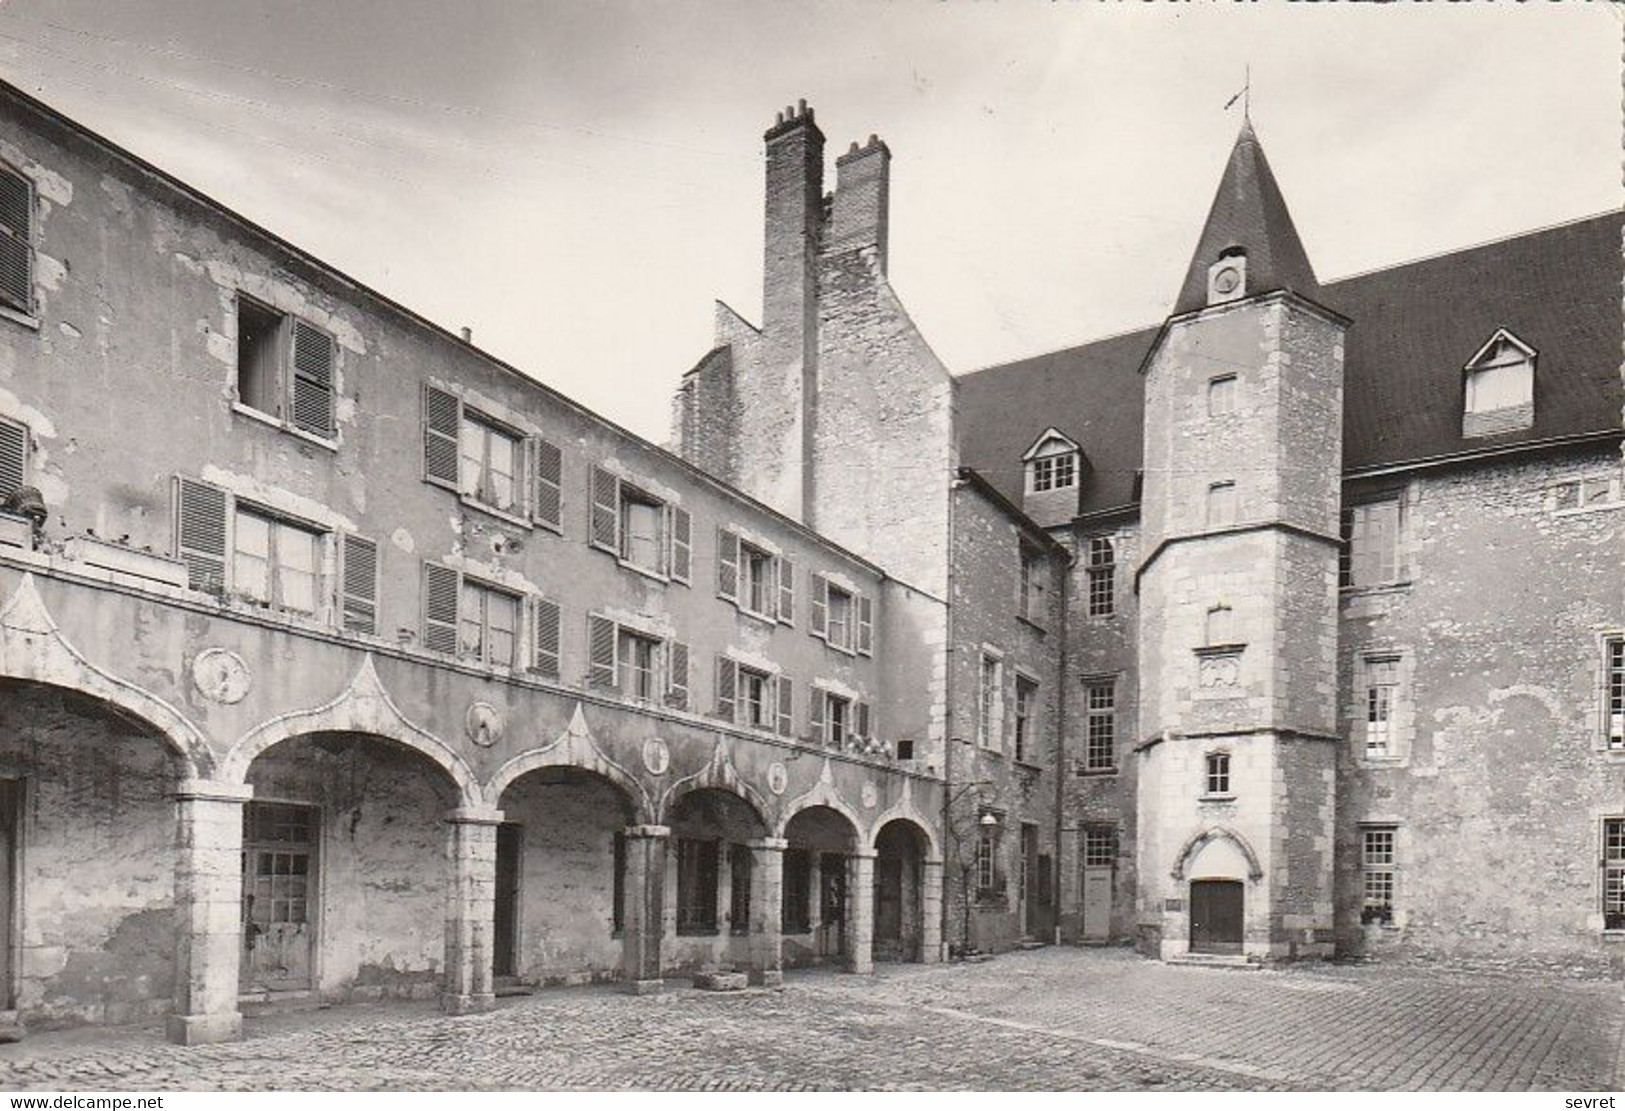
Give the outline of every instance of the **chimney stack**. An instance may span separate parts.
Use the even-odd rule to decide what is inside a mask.
[[[766,150],[766,184],[763,331],[778,332],[795,348],[812,325],[818,246],[822,213],[824,136],[816,125],[814,112],[803,100],[779,113],[775,123],[764,135]]]
[[[887,266],[890,152],[886,144],[874,135],[870,135],[866,143],[861,146],[854,142],[836,162],[837,181],[830,226],[825,247],[830,252],[876,247],[880,271],[884,273]]]

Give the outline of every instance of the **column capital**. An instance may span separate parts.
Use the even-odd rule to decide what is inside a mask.
[[[624,830],[624,836],[630,839],[662,839],[670,837],[671,827],[662,825],[631,825]]]
[[[787,839],[781,838],[766,837],[753,840],[747,842],[747,847],[756,850],[783,852],[787,850],[789,843]]]
[[[945,865],[945,859],[940,857],[927,857],[922,862],[923,866],[929,868],[943,868]]]
[[[878,856],[878,851],[871,848],[859,848],[847,854],[850,858],[865,860],[875,860]]]
[[[254,797],[254,788],[248,784],[198,778],[181,779],[176,785],[171,795],[178,800],[203,800],[245,803]]]
[[[499,825],[504,819],[504,811],[493,807],[459,807],[446,812],[443,819],[446,823],[469,825]]]

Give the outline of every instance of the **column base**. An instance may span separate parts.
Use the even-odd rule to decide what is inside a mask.
[[[771,987],[783,987],[784,977],[782,969],[753,969],[748,972],[749,982],[752,986]]]
[[[841,971],[852,974],[867,975],[874,973],[874,965],[872,959],[865,959],[861,960],[848,958]]]
[[[448,994],[440,996],[440,1008],[443,1013],[454,1015],[480,1013],[492,1010],[495,1005],[495,996],[491,994]]]
[[[234,1010],[229,1012],[198,1015],[169,1015],[166,1021],[166,1036],[171,1043],[182,1045],[200,1045],[236,1041],[242,1038],[243,1021],[240,1013]]]
[[[637,996],[652,995],[661,993],[664,985],[663,979],[649,979],[645,980],[626,980],[620,982],[620,988],[623,993]]]

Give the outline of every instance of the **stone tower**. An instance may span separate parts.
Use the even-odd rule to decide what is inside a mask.
[[[1248,121],[1238,136],[1176,303],[1144,365],[1145,443],[1138,649],[1141,694],[1138,791],[1139,922],[1144,946],[1166,959],[1193,951],[1264,958],[1331,955],[1333,946],[1333,848],[1336,753],[1336,672],[1344,318],[1318,304],[1319,286],[1257,137]]]

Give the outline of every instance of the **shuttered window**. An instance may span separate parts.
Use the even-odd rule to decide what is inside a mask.
[[[333,433],[334,401],[334,383],[333,378],[334,346],[332,336],[301,320],[295,319],[293,325],[292,360],[292,419],[295,427],[323,437],[331,437]]]
[[[423,428],[425,477],[429,481],[456,489],[458,484],[459,432],[461,421],[461,402],[456,396],[426,384],[423,393]]]
[[[692,566],[692,521],[689,512],[679,507],[672,506],[670,521],[671,548],[670,573],[672,579],[686,584],[690,582]]]
[[[354,535],[345,535],[342,546],[341,621],[345,631],[370,635],[377,633],[378,559],[377,542]]]
[[[869,657],[873,654],[873,606],[872,599],[866,595],[859,595],[857,600],[856,652]]]
[[[460,587],[460,575],[456,570],[428,562],[424,566],[424,615],[423,646],[433,651],[456,654],[458,641],[458,603]]]
[[[667,688],[666,701],[668,705],[676,709],[685,710],[689,709],[690,667],[690,652],[687,644],[673,640],[667,642]]]
[[[533,652],[531,667],[536,673],[555,679],[561,675],[561,611],[558,603],[548,599],[536,599],[533,606],[532,624],[533,632]]]
[[[718,596],[731,601],[737,601],[739,589],[739,538],[737,534],[727,529],[719,528],[717,532],[717,546]]]
[[[727,657],[718,655],[715,662],[715,716],[729,722],[734,722],[736,715],[737,664]]]
[[[615,621],[596,615],[588,615],[589,662],[588,686],[598,689],[613,689],[617,683],[618,661],[617,656],[618,648],[617,627]]]
[[[793,736],[793,710],[794,702],[793,681],[787,676],[780,675],[777,680],[777,704],[776,727],[778,735]]]
[[[794,601],[795,597],[794,576],[794,563],[788,558],[782,556],[779,560],[778,575],[779,591],[777,607],[777,617],[780,622],[787,624],[794,624]]]
[[[6,167],[0,167],[0,304],[26,314],[32,313],[33,225],[34,202],[32,182],[26,177]]]
[[[177,553],[188,569],[189,586],[193,589],[223,595],[226,587],[227,533],[227,496],[224,490],[205,483],[183,478],[177,484]]]
[[[810,575],[811,612],[810,625],[812,635],[820,637],[828,637],[828,581],[821,575],[815,573]]]
[[[558,446],[548,441],[538,438],[533,440],[534,518],[537,523],[557,530],[562,528],[562,452]]]
[[[10,421],[0,420],[0,499],[7,498],[27,482],[29,444],[29,433],[26,426]]]

